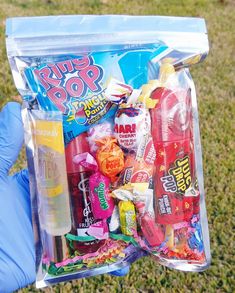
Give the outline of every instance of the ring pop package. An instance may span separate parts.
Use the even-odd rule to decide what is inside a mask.
[[[75,16],[61,16],[14,18],[7,20],[6,35],[7,52],[15,84],[24,101],[22,115],[24,120],[26,149],[30,179],[32,214],[35,237],[37,281],[35,285],[39,288],[59,282],[110,272],[125,267],[144,255],[150,255],[159,263],[172,268],[187,271],[203,271],[210,265],[209,236],[204,197],[202,160],[196,94],[189,67],[204,60],[208,53],[208,39],[204,20],[197,18],[163,17],[157,16],[123,16],[117,15],[95,16]]]

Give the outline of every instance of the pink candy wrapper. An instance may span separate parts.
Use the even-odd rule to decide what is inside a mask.
[[[102,220],[92,224],[88,229],[87,232],[89,235],[95,237],[97,239],[108,239],[109,237],[109,231],[108,226],[106,220]]]
[[[110,179],[98,171],[98,166],[96,161],[93,156],[88,153],[81,153],[83,154],[76,155],[73,159],[74,162],[81,165],[89,170],[96,172],[90,176],[89,181],[89,185],[91,205],[94,217],[96,220],[101,219],[105,219],[109,218],[112,214],[114,207],[114,200],[109,194]]]
[[[110,179],[103,175],[99,172],[97,172],[90,176],[89,181],[90,193],[90,197],[92,208],[92,209],[95,219],[104,219],[109,218],[112,214],[114,207],[114,202],[113,198],[109,196],[109,191]]]

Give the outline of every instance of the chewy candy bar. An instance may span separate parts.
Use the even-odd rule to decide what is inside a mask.
[[[119,208],[120,222],[122,233],[126,235],[133,235],[137,228],[136,225],[136,217],[135,208],[132,202],[130,201],[120,201],[118,206]]]

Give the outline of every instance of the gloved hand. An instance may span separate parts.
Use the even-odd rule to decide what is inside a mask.
[[[12,176],[8,176],[8,172],[17,159],[19,153],[23,143],[23,125],[21,117],[21,107],[19,103],[11,102],[6,105],[0,113],[0,208],[0,293],[10,292],[26,286],[35,281],[35,263],[34,240],[31,219],[28,173],[26,169]],[[110,274],[117,276],[123,276],[127,274],[129,270],[129,266],[111,273]]]
[[[31,219],[31,214],[29,192],[28,172],[25,169],[13,176],[8,176],[8,171],[16,160],[23,143],[23,126],[21,116],[21,107],[19,103],[11,102],[6,105],[0,113],[0,292],[10,292],[26,286],[35,281],[35,264],[34,241]]]

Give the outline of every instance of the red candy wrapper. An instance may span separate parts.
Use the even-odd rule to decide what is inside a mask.
[[[91,207],[91,202],[89,196],[89,178],[92,173],[91,169],[92,171],[96,167],[92,165],[92,160],[87,162],[86,166],[82,166],[75,163],[73,159],[76,154],[83,159],[85,158],[82,154],[86,153],[90,151],[89,146],[87,140],[87,136],[85,132],[69,143],[65,149],[67,170],[70,195],[70,201],[72,209],[72,233],[78,236],[86,236],[87,231],[90,226],[95,223],[95,219]],[[90,241],[80,242],[78,241],[73,243],[73,247],[80,253],[94,252],[102,245],[102,241],[92,240],[94,241]]]
[[[196,182],[194,164],[194,153],[192,137],[192,120],[190,92],[182,89],[178,89],[174,91],[169,90],[165,88],[159,88],[152,93],[153,98],[160,100],[155,109],[151,110],[152,126],[152,133],[154,133],[154,144],[156,151],[155,189],[156,201],[156,222],[163,224],[172,224],[184,221],[189,221],[193,215],[199,213],[199,192],[195,190]]]
[[[137,210],[138,208],[138,219],[141,229],[142,232],[149,245],[154,247],[155,246],[159,246],[164,240],[164,234],[160,225],[157,225],[154,220],[154,218],[149,212],[145,212],[145,204],[141,202],[137,202],[136,205]]]

